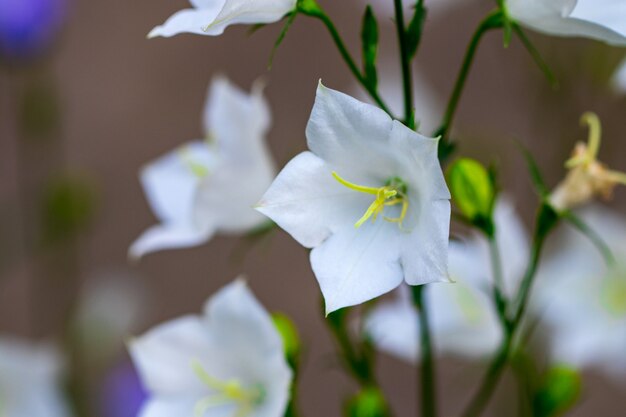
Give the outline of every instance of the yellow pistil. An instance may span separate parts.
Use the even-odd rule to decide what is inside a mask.
[[[187,148],[179,150],[178,154],[186,168],[188,168],[192,174],[200,179],[204,178],[209,175],[210,172],[208,168],[197,161],[193,158],[191,153]]]
[[[622,317],[626,316],[626,277],[624,274],[624,269],[618,267],[619,269],[613,271],[603,280],[601,294],[601,302],[603,307],[612,314],[618,317]]]
[[[558,209],[568,209],[584,203],[590,200],[595,196],[599,196],[607,200],[611,198],[614,189],[618,184],[626,185],[626,174],[621,172],[611,170],[604,164],[597,160],[598,153],[600,148],[602,131],[600,120],[596,114],[588,112],[582,116],[581,123],[589,127],[589,138],[587,143],[577,143],[571,158],[566,162],[565,166],[569,171],[566,177],[551,194],[550,199],[553,206]]]
[[[399,179],[395,178],[390,180],[386,186],[376,188],[358,185],[344,179],[333,170],[332,175],[337,181],[346,187],[358,192],[375,195],[375,199],[368,208],[365,213],[355,224],[357,228],[364,224],[367,220],[371,218],[373,222],[377,219],[379,215],[383,212],[384,208],[401,204],[402,205],[400,215],[394,218],[382,217],[389,222],[398,223],[399,227],[402,227],[402,223],[406,216],[408,210],[409,204],[408,198],[406,194],[406,185]]]
[[[250,414],[255,406],[261,403],[264,398],[264,393],[261,387],[243,387],[237,380],[223,381],[213,377],[207,373],[198,361],[192,361],[192,369],[201,381],[216,393],[208,396],[200,400],[196,405],[193,413],[197,417],[203,416],[209,408],[229,403],[236,403],[237,407],[233,417],[243,417]]]

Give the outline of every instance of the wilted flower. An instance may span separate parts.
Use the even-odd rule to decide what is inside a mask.
[[[273,180],[275,173],[274,165],[264,138],[270,126],[270,113],[260,88],[255,87],[251,95],[247,95],[222,78],[213,80],[204,115],[205,140],[192,142],[162,157],[142,170],[141,179],[148,199],[161,224],[150,228],[135,241],[129,251],[131,257],[140,257],[146,253],[163,249],[195,246],[209,240],[216,232],[241,233],[260,225],[266,219],[251,208]]]
[[[131,343],[129,352],[151,397],[141,411],[141,417],[184,416],[282,417],[288,402],[292,374],[285,358],[281,337],[273,324],[270,316],[252,295],[244,281],[237,280],[224,288],[207,301],[203,316],[186,316],[161,325]]]
[[[490,267],[490,255],[488,245],[483,236],[476,235],[471,239],[461,242],[451,241],[449,251],[450,275],[455,283],[443,285],[429,285],[426,291],[426,307],[429,311],[435,345],[440,352],[472,357],[482,357],[494,352],[502,340],[502,330],[492,297],[493,275]],[[366,318],[365,331],[380,349],[410,362],[417,362],[420,352],[418,312],[414,306],[407,288],[402,287],[395,301],[378,305]],[[498,243],[503,259],[504,291],[510,296],[519,282],[528,259],[528,239],[523,225],[517,216],[512,205],[506,200],[501,200],[496,208],[495,217]]]
[[[69,412],[63,396],[61,383],[62,361],[60,355],[51,345],[33,345],[23,341],[7,337],[0,337],[0,416],[13,417],[69,417]]]
[[[179,11],[173,15],[161,26],[156,27],[148,34],[150,38],[159,36],[170,37],[182,33],[190,33],[213,36],[222,34],[226,27],[233,24],[264,24],[276,22],[295,9],[296,0],[189,0],[193,8]]]
[[[605,42],[609,44],[626,46],[626,6],[622,1],[610,0],[505,0],[506,8],[509,15],[517,22],[534,30],[551,35],[571,37],[585,37]]]
[[[580,215],[583,220],[606,241],[616,257],[618,263],[608,268],[598,251],[586,237],[572,229],[561,230],[558,251],[546,260],[538,275],[535,302],[535,308],[540,314],[541,319],[549,325],[549,342],[552,348],[552,360],[579,366],[598,366],[609,374],[622,379],[626,378],[626,293],[626,219],[609,210],[595,205],[584,209]]]
[[[314,107],[306,131],[310,152],[303,152],[288,163],[258,204],[258,210],[267,215],[305,247],[311,248],[311,264],[325,298],[327,312],[364,302],[398,287],[403,281],[415,285],[448,280],[447,259],[450,213],[449,193],[437,157],[438,140],[424,137],[391,118],[381,109],[325,87],[320,82]]]
[[[0,61],[4,59],[13,60],[21,60],[35,58],[47,50],[53,43],[64,22],[67,12],[67,0],[1,0],[0,5]]]
[[[567,176],[550,195],[550,201],[554,208],[561,210],[574,207],[589,201],[597,196],[607,199],[611,198],[615,186],[626,183],[626,174],[610,170],[602,163],[597,160],[601,139],[601,126],[599,118],[594,113],[584,113],[581,122],[590,126],[589,140],[587,144],[580,142],[576,145],[572,157],[566,162],[566,166],[569,170]]]

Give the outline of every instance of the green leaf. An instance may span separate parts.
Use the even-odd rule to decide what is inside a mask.
[[[284,314],[280,313],[272,313],[272,319],[275,326],[282,338],[285,355],[292,368],[297,366],[299,356],[301,348],[301,344],[297,328],[290,318]]]
[[[475,224],[479,223],[483,225],[483,231],[491,220],[493,204],[495,197],[495,189],[491,178],[487,170],[482,164],[475,160],[467,158],[461,158],[453,163],[447,170],[447,177],[451,192],[453,201],[464,216]]]
[[[555,367],[548,372],[544,378],[543,382],[535,394],[533,401],[534,417],[555,417],[562,416],[575,405],[580,396],[582,384],[580,375],[575,370],[564,367]]]
[[[364,78],[369,88],[375,90],[377,86],[378,81],[376,65],[379,38],[378,25],[374,14],[371,7],[368,4],[363,18],[361,34],[362,46]]]
[[[424,23],[428,12],[424,6],[424,0],[418,0],[415,7],[415,11],[411,20],[406,30],[406,35],[407,50],[410,58],[414,57],[418,49],[422,34]]]
[[[384,396],[378,389],[371,387],[365,388],[349,400],[346,406],[347,416],[352,417],[383,417],[387,416],[387,405]]]
[[[546,200],[549,195],[549,191],[546,185],[542,175],[536,162],[533,156],[528,149],[524,147],[524,145],[518,142],[518,146],[522,152],[526,162],[529,172],[530,172],[532,181],[536,189],[542,198]]]

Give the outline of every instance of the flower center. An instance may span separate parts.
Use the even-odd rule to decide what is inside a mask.
[[[397,223],[401,229],[402,224],[406,216],[409,205],[407,194],[407,185],[400,178],[394,177],[387,181],[385,186],[377,188],[358,185],[344,179],[333,170],[332,175],[337,181],[346,187],[358,192],[375,195],[375,199],[368,208],[363,216],[355,223],[355,227],[359,227],[371,218],[373,223],[383,211],[385,207],[401,205],[400,216],[391,218],[382,216],[384,219],[390,222]]]
[[[200,179],[202,179],[208,176],[210,172],[209,168],[204,165],[200,162],[196,160],[188,149],[183,149],[178,152],[178,155],[182,162],[185,167],[195,176]]]
[[[193,361],[192,366],[193,370],[199,379],[208,387],[215,392],[199,400],[194,409],[194,416],[199,417],[204,415],[208,409],[221,405],[229,403],[235,403],[237,407],[233,417],[243,417],[250,414],[254,408],[263,402],[265,397],[265,391],[261,385],[255,385],[251,387],[245,387],[239,381],[235,380],[222,381],[208,374],[198,361]]]
[[[626,277],[620,274],[616,274],[608,277],[604,280],[601,292],[601,302],[603,307],[610,313],[620,317],[626,315]]]

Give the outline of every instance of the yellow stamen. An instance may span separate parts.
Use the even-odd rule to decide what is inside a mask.
[[[337,172],[333,171],[332,174],[337,181],[346,187],[358,192],[375,195],[375,199],[368,208],[365,213],[355,224],[356,228],[361,227],[370,217],[374,222],[382,212],[386,206],[394,206],[402,203],[400,216],[396,218],[383,217],[385,220],[396,223],[401,227],[408,211],[409,204],[404,184],[399,180],[394,183],[377,188],[359,185],[348,181],[341,177]]]
[[[237,409],[233,417],[242,417],[250,413],[255,405],[261,402],[264,396],[263,391],[259,387],[251,388],[245,388],[237,380],[223,381],[218,379],[208,374],[198,361],[193,361],[191,365],[194,372],[203,383],[216,392],[215,394],[204,397],[197,403],[194,409],[194,416],[199,417],[205,414],[208,409],[217,406],[227,403],[234,402],[238,405]]]
[[[210,172],[208,168],[195,160],[192,156],[190,151],[187,149],[183,149],[179,151],[179,156],[186,167],[190,170],[192,174],[201,179],[209,175]]]

